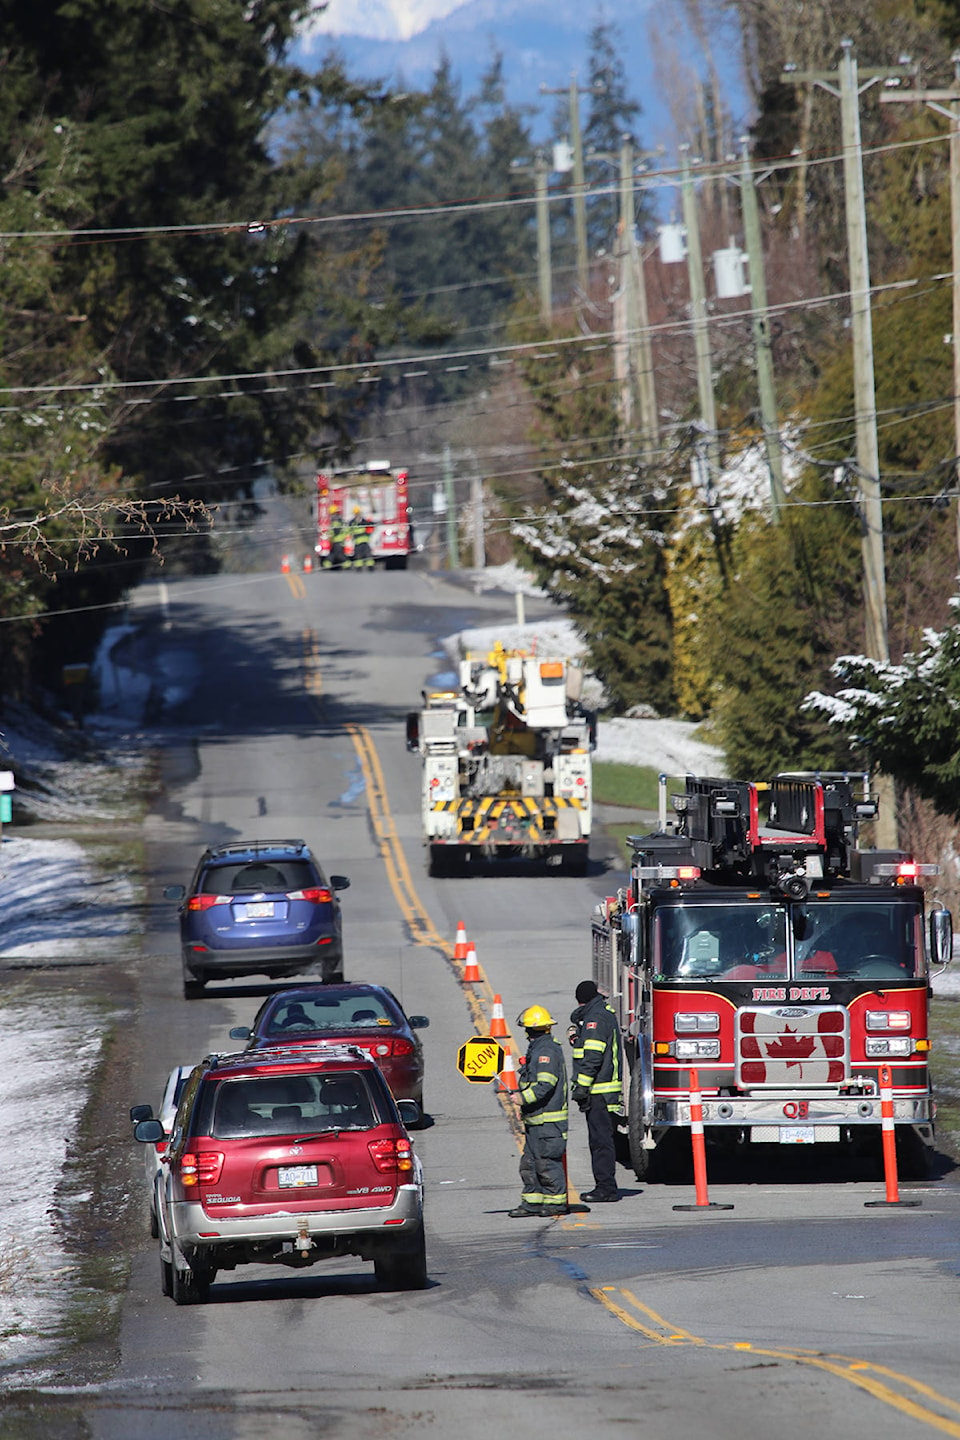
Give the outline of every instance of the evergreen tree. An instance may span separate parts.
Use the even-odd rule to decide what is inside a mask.
[[[841,687],[833,695],[815,691],[806,698],[804,711],[825,719],[867,765],[879,769],[932,802],[938,812],[960,820],[960,624],[952,623],[939,633],[928,631],[920,648],[904,656],[901,664],[894,665],[852,655],[839,657],[832,670]],[[954,616],[960,603],[955,597],[951,602]]]
[[[620,219],[619,178],[619,156],[624,137],[634,138],[636,121],[641,113],[641,105],[630,96],[623,59],[622,32],[614,21],[600,17],[592,26],[589,37],[588,86],[588,115],[583,130],[585,173],[589,185],[603,192],[592,196],[587,203],[588,246],[592,255],[602,248],[611,253]],[[635,219],[642,230],[652,223],[653,211],[638,191]]]

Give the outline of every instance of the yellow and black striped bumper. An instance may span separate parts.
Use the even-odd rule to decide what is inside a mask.
[[[584,810],[581,802],[574,798],[537,799],[520,797],[487,796],[476,799],[464,799],[442,802],[432,807],[434,812],[455,812],[457,840],[471,844],[545,844],[557,839],[557,815],[562,810]]]

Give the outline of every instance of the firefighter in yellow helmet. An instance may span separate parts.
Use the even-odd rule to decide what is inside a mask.
[[[349,529],[353,540],[353,567],[359,569],[374,569],[374,561],[370,546],[370,540],[373,530],[373,522],[363,514],[359,506],[354,506]]]
[[[520,1204],[507,1213],[512,1217],[551,1217],[568,1213],[565,1157],[567,1138],[567,1078],[563,1049],[550,1033],[556,1022],[545,1007],[534,1003],[518,1016],[517,1023],[526,1030],[527,1050],[519,1069],[517,1096],[525,1132],[525,1144],[520,1163],[522,1195]]]
[[[329,507],[329,533],[330,549],[329,554],[322,562],[322,568],[329,568],[336,569],[349,567],[351,563],[346,554],[346,544],[349,537],[349,531],[344,522],[339,505],[335,501]]]

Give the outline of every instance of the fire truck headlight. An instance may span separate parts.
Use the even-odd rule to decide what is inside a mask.
[[[720,1053],[720,1040],[679,1040],[675,1042],[675,1055],[677,1059],[700,1060],[719,1059]]]
[[[908,1037],[892,1037],[887,1039],[875,1038],[868,1038],[865,1043],[865,1052],[868,1058],[893,1057],[907,1057],[913,1052],[913,1041]]]
[[[680,1012],[675,1015],[674,1022],[674,1029],[676,1034],[685,1034],[694,1032],[711,1033],[719,1031],[719,1014],[714,1012]]]
[[[865,1018],[865,1023],[867,1031],[885,1031],[896,1030],[901,1031],[910,1029],[912,1017],[910,1011],[883,1011],[867,1010]]]

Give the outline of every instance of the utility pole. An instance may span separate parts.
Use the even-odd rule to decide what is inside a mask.
[[[624,134],[620,152],[620,219],[622,235],[623,281],[626,300],[626,321],[630,377],[635,383],[639,399],[641,428],[644,444],[652,449],[658,443],[658,421],[652,348],[642,255],[636,241],[634,202],[634,152],[631,137]]]
[[[686,233],[691,319],[695,349],[700,410],[705,433],[705,455],[708,466],[712,471],[711,480],[715,482],[719,469],[720,461],[712,371],[712,364],[707,327],[706,299],[702,257],[693,180],[689,160],[689,145],[680,145],[680,152],[682,212]]]
[[[475,473],[472,478],[471,487],[472,493],[473,531],[473,564],[475,569],[484,569],[486,565],[484,524],[484,504],[483,481],[482,477]]]
[[[520,172],[532,173],[534,177],[537,235],[538,282],[541,322],[548,328],[552,320],[552,289],[549,196],[548,192],[550,171],[550,165],[544,149],[537,149],[532,166],[517,160],[511,162],[511,169]]]
[[[635,400],[639,400],[640,426],[645,447],[653,449],[657,444],[658,432],[654,370],[642,256],[636,241],[634,205],[634,174],[635,156],[631,137],[624,134],[618,156],[591,151],[591,159],[619,165],[619,215],[616,254],[618,276],[614,304],[614,340],[613,347],[614,377],[618,392],[622,438],[628,437],[633,428]]]
[[[960,53],[956,52],[951,56],[954,66],[954,85],[952,89],[934,90],[911,90],[898,94],[887,92],[880,95],[881,102],[921,103],[950,120],[950,178],[953,288],[952,293],[952,321],[954,448],[953,477],[958,490],[956,521],[957,551],[960,556]]]
[[[606,87],[598,86],[579,87],[575,70],[571,75],[568,88],[552,89],[544,85],[540,86],[540,94],[558,95],[569,94],[570,140],[572,155],[574,225],[577,279],[581,294],[588,294],[589,276],[586,212],[586,184],[578,98],[583,94],[602,94]]]
[[[784,81],[813,83],[840,100],[847,240],[849,254],[857,476],[859,491],[857,507],[860,521],[867,651],[869,658],[889,662],[882,509],[880,485],[869,268],[858,97],[879,80],[900,77],[911,72],[904,66],[864,70],[865,83],[861,84],[851,39],[841,40],[842,58],[837,72],[801,72],[789,66],[782,74]],[[882,798],[877,826],[878,844],[885,848],[897,847],[896,795],[892,780],[882,776],[877,779]]]
[[[448,566],[451,570],[459,569],[460,563],[457,529],[456,497],[450,446],[445,444],[443,456],[443,469],[446,506],[446,531]]]
[[[761,414],[770,479],[771,505],[774,524],[779,524],[785,497],[782,460],[782,447],[774,387],[768,305],[754,173],[751,165],[747,137],[742,137],[741,205],[749,267],[752,323]]]

